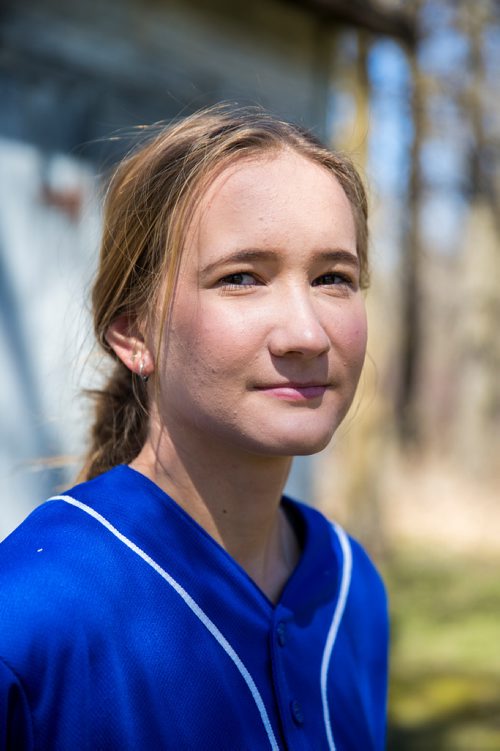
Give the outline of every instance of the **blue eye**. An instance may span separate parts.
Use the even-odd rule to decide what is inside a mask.
[[[245,272],[239,272],[237,273],[231,274],[224,277],[219,282],[220,286],[227,288],[231,288],[249,286],[255,285],[257,283],[255,278],[252,274]]]

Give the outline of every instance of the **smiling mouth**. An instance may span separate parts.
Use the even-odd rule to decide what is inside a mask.
[[[303,384],[305,385],[290,383],[280,384],[258,387],[258,390],[279,399],[291,401],[304,401],[321,398],[329,386],[324,384]]]

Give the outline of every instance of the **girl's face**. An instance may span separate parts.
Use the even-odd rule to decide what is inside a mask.
[[[222,172],[212,183],[198,207],[186,243],[169,324],[166,330],[162,361],[155,366],[160,380],[161,404],[156,407],[161,425],[184,439],[205,437],[211,446],[269,456],[309,454],[324,449],[351,404],[364,360],[366,341],[365,305],[359,286],[359,271],[354,220],[348,199],[336,179],[325,169],[290,150],[239,162]]]

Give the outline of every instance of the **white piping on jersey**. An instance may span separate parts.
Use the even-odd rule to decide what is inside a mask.
[[[341,580],[338,599],[326,641],[322,659],[320,679],[324,721],[329,749],[331,751],[335,751],[336,748],[333,736],[327,694],[327,681],[329,666],[334,644],[336,639],[344,610],[350,586],[352,569],[352,553],[350,543],[348,537],[343,529],[338,524],[331,524],[339,540],[343,555]]]
[[[181,585],[146,553],[118,530],[103,516],[87,505],[67,495],[53,496],[50,500],[60,500],[81,509],[100,523],[119,540],[148,564],[175,590],[186,604],[212,635],[233,662],[242,676],[250,691],[260,714],[271,748],[275,751],[279,751],[279,747],[277,742],[261,695],[250,673],[236,652],[213,622]]]

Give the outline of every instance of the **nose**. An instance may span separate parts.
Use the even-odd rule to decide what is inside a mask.
[[[268,347],[272,355],[280,357],[299,355],[306,359],[312,359],[329,351],[331,346],[330,339],[321,321],[320,312],[308,293],[302,294],[295,293],[277,302],[274,323],[268,339]]]

